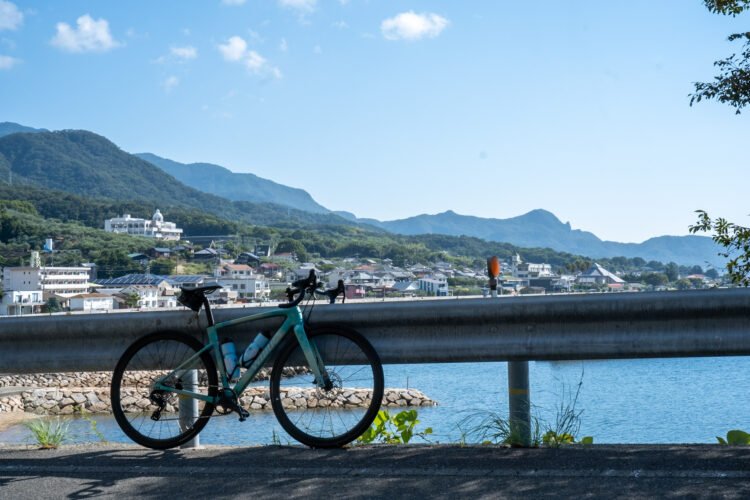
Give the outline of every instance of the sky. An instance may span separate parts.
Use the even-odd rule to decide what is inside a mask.
[[[209,162],[306,190],[325,207],[385,221],[452,210],[461,214],[495,218],[511,218],[542,207],[563,221],[610,241],[637,242],[662,234],[685,235],[699,208],[749,226],[747,146],[750,111],[737,116],[727,105],[711,102],[688,106],[693,82],[713,79],[713,62],[740,50],[725,37],[750,29],[750,13],[733,18],[710,14],[700,0],[539,1],[237,0],[74,0],[58,1],[0,0],[0,120],[47,129],[86,129],[105,136],[127,152],[149,152],[181,162]]]

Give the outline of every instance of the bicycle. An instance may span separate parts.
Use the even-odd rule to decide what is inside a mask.
[[[114,369],[111,390],[112,411],[117,422],[126,435],[142,446],[157,449],[172,448],[189,442],[203,429],[214,412],[225,415],[235,411],[243,422],[250,413],[239,404],[241,395],[270,358],[275,355],[270,376],[270,402],[275,415],[281,426],[291,437],[308,446],[318,448],[342,447],[357,438],[371,425],[380,408],[384,389],[383,368],[376,351],[362,335],[352,329],[338,326],[308,326],[299,303],[307,296],[314,301],[316,295],[324,295],[334,302],[337,295],[343,294],[343,282],[336,289],[320,291],[315,273],[312,269],[308,278],[294,282],[286,292],[288,301],[274,310],[215,323],[207,295],[222,287],[218,285],[182,289],[178,301],[198,314],[203,307],[208,325],[205,331],[208,340],[205,344],[180,331],[158,331],[137,339],[124,353]],[[220,346],[218,333],[221,329],[267,318],[283,318],[283,323],[236,383],[229,380]],[[351,390],[362,404],[351,405]]]

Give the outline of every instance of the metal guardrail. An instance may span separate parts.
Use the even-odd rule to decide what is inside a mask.
[[[428,300],[358,304],[317,305],[312,313],[312,324],[342,324],[355,328],[369,339],[385,364],[444,362],[598,359],[750,355],[750,289],[730,289],[676,292],[518,297],[494,299]],[[185,310],[181,311],[3,318],[0,322],[0,373],[25,373],[111,370],[126,347],[141,335],[160,329],[183,330],[200,337],[204,320]],[[225,331],[240,345],[249,342],[259,329],[272,329],[275,324],[247,324]],[[216,321],[222,321],[265,310],[254,308],[216,309]]]

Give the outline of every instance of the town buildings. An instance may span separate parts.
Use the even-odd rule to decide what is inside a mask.
[[[177,228],[175,223],[165,221],[159,209],[156,210],[151,219],[133,218],[129,214],[125,214],[121,217],[117,217],[105,220],[104,227],[105,231],[110,232],[127,234],[154,238],[159,239],[176,241],[180,240],[183,231],[181,228]]]

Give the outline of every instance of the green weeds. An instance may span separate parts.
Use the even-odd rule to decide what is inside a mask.
[[[358,443],[367,444],[371,443],[402,444],[409,443],[413,437],[418,437],[425,441],[429,441],[426,436],[432,433],[432,428],[430,427],[415,433],[415,427],[420,423],[417,410],[404,410],[392,416],[387,410],[380,410],[372,424],[357,440]]]
[[[69,430],[69,424],[61,422],[59,417],[54,420],[36,419],[32,421],[24,423],[24,426],[30,430],[33,438],[42,449],[56,449],[62,443],[70,438]]]

